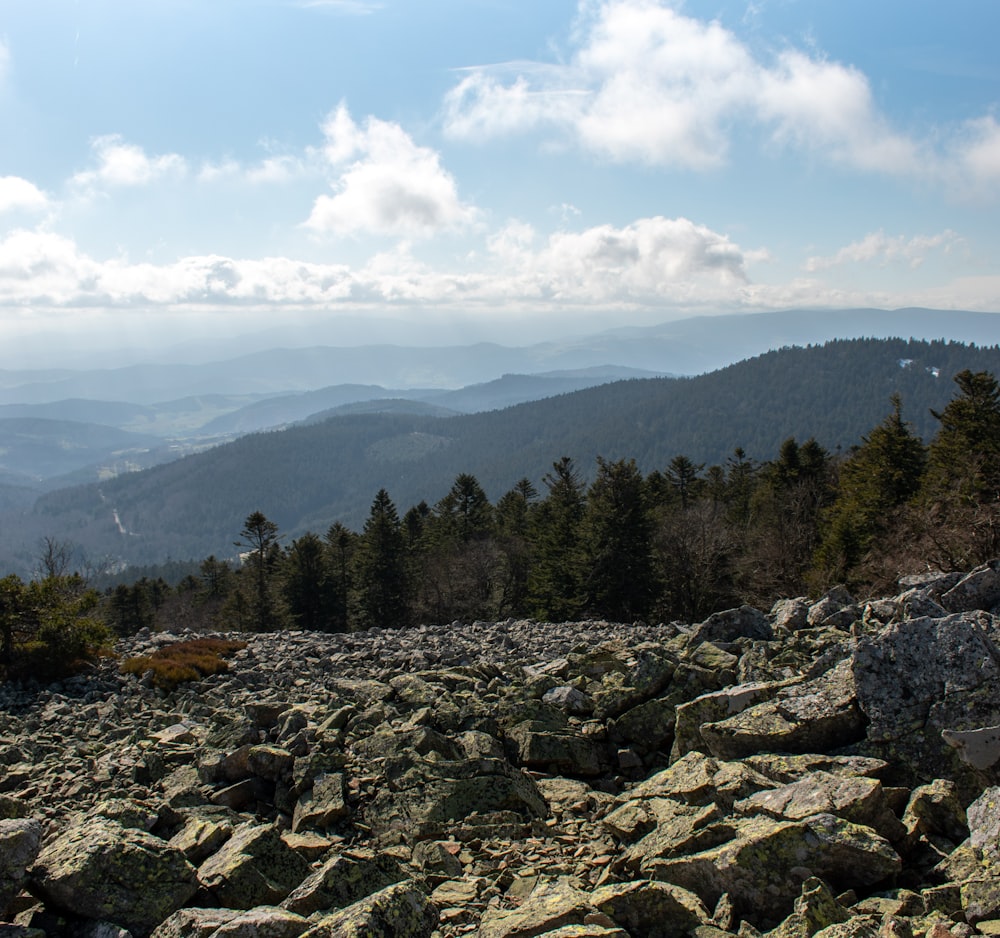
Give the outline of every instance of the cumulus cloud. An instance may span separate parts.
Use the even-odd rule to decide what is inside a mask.
[[[584,0],[575,51],[566,65],[525,68],[516,65],[469,70],[445,98],[445,128],[455,138],[480,139],[547,126],[567,133],[587,149],[610,160],[700,169],[724,163],[734,126],[741,124],[765,128],[768,139],[779,145],[814,150],[823,156],[861,169],[891,172],[917,171],[921,164],[916,143],[891,129],[877,109],[866,77],[855,68],[790,49],[766,61],[720,23],[699,21],[658,0],[610,0],[592,5]]]
[[[439,231],[467,227],[477,219],[477,209],[460,201],[454,178],[443,168],[436,151],[417,145],[398,124],[369,117],[362,126],[356,123],[342,104],[329,117],[323,127],[325,141],[322,152],[330,168],[336,175],[333,184],[334,195],[322,195],[316,199],[306,226],[316,232],[349,235],[365,233],[409,237],[427,236]]]
[[[967,122],[955,139],[949,158],[949,168],[954,186],[962,196],[975,196],[985,191],[996,192],[1000,184],[1000,125],[992,114],[982,118]]]
[[[2,176],[0,180],[0,214],[12,211],[43,211],[50,205],[47,196],[32,183],[22,178],[14,176]]]
[[[953,231],[947,230],[934,235],[906,237],[901,235],[889,236],[880,230],[842,248],[833,255],[810,257],[805,264],[806,271],[814,272],[850,264],[875,264],[883,267],[896,263],[902,263],[913,269],[920,267],[930,253],[938,250],[948,253],[963,240]]]
[[[123,256],[99,261],[82,252],[71,239],[43,231],[15,231],[0,242],[0,305],[94,306],[216,304],[328,305],[343,302],[505,303],[509,301],[581,305],[597,303],[633,305],[673,303],[682,298],[694,302],[728,296],[747,282],[745,251],[724,236],[687,220],[654,217],[619,228],[607,225],[551,235],[540,243],[532,226],[514,221],[488,239],[488,250],[482,262],[457,270],[436,270],[416,258],[408,241],[356,268],[340,264],[305,263],[285,258],[237,259],[214,255],[183,258],[172,264],[133,263]]]
[[[178,154],[149,155],[139,146],[125,142],[119,134],[96,137],[91,143],[97,164],[96,168],[73,175],[71,182],[76,186],[85,189],[92,189],[104,187],[131,187],[144,186],[164,177],[183,175],[187,170],[186,160]]]

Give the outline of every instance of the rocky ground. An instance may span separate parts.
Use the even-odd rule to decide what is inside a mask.
[[[297,632],[248,636],[227,672],[165,693],[107,660],[88,674],[45,688],[0,687],[0,923],[0,936],[283,938],[354,935],[615,938],[654,936],[812,938],[941,938],[1000,933],[1000,617],[1000,563],[970,572],[905,581],[896,597],[861,604],[839,589],[818,600],[782,600],[768,614],[746,607],[717,614],[697,625],[478,623],[334,636]],[[186,636],[146,633],[121,644],[121,657],[143,654]]]

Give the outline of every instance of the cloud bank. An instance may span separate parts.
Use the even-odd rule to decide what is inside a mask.
[[[610,0],[599,3],[581,2],[581,15],[571,55],[565,64],[512,63],[468,69],[444,101],[444,130],[453,139],[481,142],[530,131],[557,134],[603,160],[697,171],[717,169],[727,163],[734,135],[746,131],[761,135],[761,146],[797,150],[853,170],[932,180],[960,190],[1000,184],[1000,129],[992,115],[973,121],[947,136],[943,149],[894,129],[877,106],[867,77],[854,67],[788,47],[764,57],[718,22],[704,22],[685,15],[672,5],[654,0]]]

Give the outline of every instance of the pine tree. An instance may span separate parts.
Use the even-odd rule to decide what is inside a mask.
[[[581,530],[584,512],[583,483],[570,457],[563,457],[543,479],[549,493],[532,514],[533,558],[529,581],[529,600],[535,616],[552,621],[568,621],[578,616],[583,605]]]
[[[321,539],[314,533],[308,532],[292,543],[285,556],[282,589],[290,617],[294,627],[307,630],[338,631],[336,619],[336,597],[329,556]]]
[[[940,424],[939,431],[930,446],[928,457],[928,493],[937,496],[952,494],[983,503],[1000,501],[1000,389],[996,378],[987,372],[974,373],[966,369],[954,377],[961,394],[949,402],[941,413],[931,411]]]
[[[406,563],[406,549],[400,521],[395,507],[386,490],[380,488],[372,504],[355,557],[355,580],[358,624],[361,628],[382,627],[402,627],[408,624],[408,589]]]
[[[631,621],[646,614],[655,594],[651,543],[653,527],[644,492],[644,482],[634,460],[609,462],[598,456],[598,474],[587,493],[585,520],[586,546],[586,590],[588,611],[620,621]]]
[[[268,631],[282,628],[286,621],[286,611],[279,595],[277,580],[281,557],[280,538],[277,524],[267,519],[261,511],[255,511],[248,516],[240,533],[241,538],[234,546],[246,548],[241,554],[244,558],[244,571],[250,575],[252,586],[243,600],[249,612],[249,627],[254,631]]]
[[[817,552],[816,566],[828,583],[847,579],[850,571],[859,564],[889,527],[894,517],[894,511],[914,497],[919,489],[926,462],[926,448],[903,419],[901,397],[896,393],[891,397],[892,413],[866,436],[858,448],[841,467],[835,500],[825,514],[823,522],[823,538]]]

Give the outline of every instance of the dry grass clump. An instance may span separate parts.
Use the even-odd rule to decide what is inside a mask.
[[[122,663],[122,672],[129,674],[144,675],[148,670],[153,672],[153,686],[167,690],[171,690],[180,684],[214,674],[228,671],[229,665],[224,656],[246,647],[246,642],[214,638],[201,638],[166,645],[156,651],[152,655],[129,658]]]

